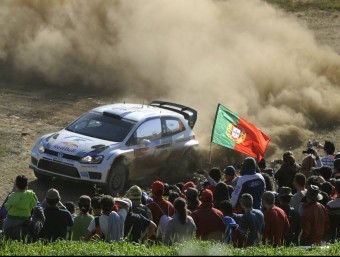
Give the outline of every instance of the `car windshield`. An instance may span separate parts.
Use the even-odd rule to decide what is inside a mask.
[[[129,120],[123,119],[118,116],[107,113],[100,113],[91,111],[86,113],[67,127],[66,126],[66,130],[74,132],[83,135],[105,140],[117,142],[122,142],[135,124],[137,122]]]

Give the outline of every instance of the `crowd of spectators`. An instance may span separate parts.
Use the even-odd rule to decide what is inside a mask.
[[[282,159],[273,161],[268,168],[265,158],[259,161],[251,157],[246,157],[238,169],[229,164],[223,169],[214,167],[204,173],[203,180],[180,182],[175,185],[168,185],[165,181],[157,180],[151,184],[151,194],[136,185],[131,186],[123,197],[115,197],[108,195],[98,195],[91,197],[87,195],[80,196],[77,203],[67,202],[63,204],[58,190],[52,188],[47,191],[44,199],[40,202],[34,192],[28,189],[28,179],[23,175],[17,176],[12,190],[1,207],[2,235],[5,239],[31,242],[42,240],[49,242],[57,240],[103,240],[107,242],[126,240],[136,243],[154,242],[169,245],[194,239],[219,241],[238,247],[245,247],[260,244],[267,244],[275,247],[282,246],[302,246],[319,245],[326,242],[334,242],[340,238],[340,174],[340,153],[335,154],[335,147],[333,142],[326,140],[324,144],[307,150],[303,159],[298,163],[291,151],[283,152]],[[160,225],[164,216],[168,217],[164,229],[160,231]],[[317,150],[321,148],[325,151],[320,157]]]

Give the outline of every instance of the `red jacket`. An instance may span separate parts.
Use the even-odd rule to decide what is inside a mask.
[[[265,228],[262,236],[263,244],[267,243],[274,246],[274,247],[279,246],[281,246],[285,235],[289,232],[290,226],[289,220],[285,212],[280,208],[276,206],[274,206],[271,208],[266,210],[264,213]]]
[[[196,233],[196,238],[204,240],[215,240],[222,241],[226,229],[226,225],[223,221],[223,213],[219,210],[213,207],[213,203],[208,203],[202,202],[199,208],[191,214],[192,218],[193,218],[197,228]]]
[[[153,202],[149,203],[147,206],[151,211],[153,220],[156,225],[158,226],[158,224],[162,215],[165,214],[171,217],[174,215],[174,207],[170,201],[163,199],[163,197],[161,196],[154,196],[153,198]]]
[[[312,202],[304,205],[302,215],[302,225],[303,231],[301,237],[301,245],[320,244],[324,238],[329,228],[329,217],[327,209],[321,204],[317,202]]]

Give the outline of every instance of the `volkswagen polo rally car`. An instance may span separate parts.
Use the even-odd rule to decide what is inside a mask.
[[[33,170],[36,177],[41,180],[47,180],[53,177],[75,181],[92,183],[104,189],[106,193],[113,195],[121,194],[128,182],[140,182],[151,183],[149,179],[158,179],[163,180],[180,175],[188,171],[191,165],[195,165],[198,143],[192,130],[197,119],[197,112],[193,108],[170,102],[154,101],[149,104],[141,104],[119,103],[101,106],[88,111],[65,128],[57,132],[47,134],[38,139],[31,152],[31,160],[29,167]],[[173,167],[167,170],[166,165]]]

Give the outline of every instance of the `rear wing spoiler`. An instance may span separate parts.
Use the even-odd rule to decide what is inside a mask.
[[[190,127],[193,128],[196,122],[197,118],[197,111],[189,107],[174,103],[161,101],[153,101],[149,104],[152,106],[153,106],[169,110],[179,113],[184,116],[185,119],[187,120]]]

